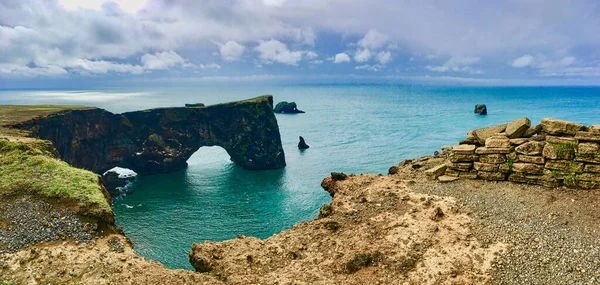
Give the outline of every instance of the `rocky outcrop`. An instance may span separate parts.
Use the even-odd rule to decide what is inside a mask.
[[[481,115],[487,115],[487,108],[485,104],[478,104],[474,106],[476,107],[475,108],[474,113]]]
[[[304,113],[306,112],[297,109],[297,106],[295,102],[289,102],[283,101],[281,102],[280,102],[275,106],[274,111],[276,113],[284,113],[289,114]]]
[[[302,150],[303,149],[308,149],[310,146],[306,144],[306,143],[303,137],[301,135],[299,138],[298,148]]]
[[[232,161],[246,169],[277,169],[285,166],[285,159],[278,126],[273,111],[273,97],[269,95],[243,101],[200,107],[163,108],[116,114],[101,109],[69,110],[17,124],[12,127],[30,131],[32,136],[52,141],[63,160],[74,166],[102,173],[116,166],[131,169],[140,174],[147,174],[177,171],[187,166],[186,160],[202,146],[220,146],[228,152]]]
[[[122,194],[130,194],[132,191],[131,186],[136,179],[137,173],[133,172],[133,171],[117,167],[105,172],[102,176],[102,178],[104,185],[109,193],[113,196],[118,196]]]
[[[494,126],[469,132],[467,139],[463,140],[461,145],[453,147],[446,166],[445,176],[472,179],[479,179],[495,181],[507,180],[512,182],[525,183],[554,187],[563,185],[575,188],[593,189],[600,188],[600,131],[593,127],[587,127],[581,124],[559,120],[546,118],[542,119],[541,124],[531,129],[530,119],[522,118],[502,125]]]

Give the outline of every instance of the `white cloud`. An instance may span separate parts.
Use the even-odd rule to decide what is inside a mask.
[[[348,54],[344,53],[340,53],[336,54],[333,60],[333,62],[337,64],[346,62],[350,62],[350,58]]]
[[[221,67],[220,65],[213,63],[211,64],[202,64],[198,65],[198,68],[203,69],[220,69]]]
[[[238,60],[243,54],[245,50],[245,46],[238,43],[234,41],[229,41],[220,46],[220,54],[223,60],[224,60],[228,62],[232,62]]]
[[[378,64],[372,65],[366,64],[364,65],[356,66],[355,69],[358,70],[365,70],[377,72],[381,70],[383,67],[383,65]]]
[[[141,61],[143,65],[146,69],[153,70],[164,70],[169,68],[173,66],[180,65],[184,64],[185,62],[183,58],[173,51],[167,51],[153,54],[146,54],[141,57]]]
[[[382,47],[388,42],[389,38],[385,35],[381,33],[376,30],[373,29],[368,31],[362,39],[358,42],[358,46],[363,47],[361,48],[367,49],[376,50]]]
[[[391,53],[388,51],[382,51],[377,54],[376,59],[381,65],[384,65],[391,61]]]
[[[365,48],[363,49],[359,49],[355,52],[354,59],[356,62],[360,62],[359,63],[368,61],[372,56],[372,55],[369,49]]]
[[[309,59],[314,59],[318,57],[318,54],[316,52],[312,51],[308,51],[307,53],[306,51],[306,57]]]
[[[518,58],[513,61],[512,66],[516,68],[521,68],[526,67],[532,65],[534,58],[534,57],[528,54],[525,55]]]
[[[259,54],[260,59],[267,63],[271,63],[275,62],[280,63],[291,65],[297,65],[303,56],[304,51],[290,51],[287,46],[287,45],[277,40],[270,40],[266,41],[260,41],[258,46],[255,49]]]
[[[466,72],[475,74],[479,74],[484,73],[480,70],[476,70],[471,67],[469,67],[480,60],[478,57],[473,57],[455,56],[457,57],[452,57],[442,65],[438,66],[426,66],[426,68],[432,71],[441,72],[453,71],[454,72]]]

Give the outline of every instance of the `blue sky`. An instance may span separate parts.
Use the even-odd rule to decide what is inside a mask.
[[[51,86],[56,88],[76,85],[197,84],[216,82],[402,82],[430,84],[519,85],[600,85],[600,1],[568,1],[516,0],[499,1],[367,0],[95,0],[1,0],[0,5],[0,88]]]

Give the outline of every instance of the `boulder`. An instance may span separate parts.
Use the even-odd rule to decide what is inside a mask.
[[[475,152],[476,146],[472,145],[459,145],[457,146],[453,146],[452,148],[452,152],[456,154],[472,154]]]
[[[530,128],[531,124],[531,121],[527,118],[525,117],[520,119],[512,121],[508,123],[505,131],[508,137],[508,138],[512,139],[521,137],[524,133],[526,131]]]
[[[478,104],[474,106],[476,107],[475,108],[474,113],[481,115],[487,115],[487,108],[485,104]]]
[[[496,134],[504,132],[506,128],[507,124],[505,124],[501,125],[493,126],[475,130],[473,132],[473,136],[478,140],[481,145],[485,144],[486,139]]]
[[[570,122],[562,120],[558,120],[549,118],[542,118],[541,123],[542,127],[545,132],[552,135],[567,135],[574,136],[579,131],[584,130],[585,126],[581,124]]]
[[[540,142],[532,141],[534,142],[529,142],[519,146],[515,148],[515,151],[520,154],[529,155],[539,155],[541,154],[545,144],[545,142]]]
[[[300,149],[308,149],[310,146],[306,144],[306,143],[303,137],[301,136],[299,136],[299,140],[298,147]]]
[[[500,164],[492,164],[479,162],[475,162],[474,165],[474,169],[478,171],[493,172],[497,172],[498,170],[499,165],[502,165]]]
[[[280,102],[275,106],[274,111],[276,113],[284,113],[289,114],[304,113],[306,112],[297,109],[297,106],[295,102],[289,102],[283,101],[281,102]]]

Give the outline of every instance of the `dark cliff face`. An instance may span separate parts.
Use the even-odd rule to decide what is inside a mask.
[[[232,161],[246,169],[277,169],[285,166],[285,159],[278,126],[273,110],[273,96],[263,96],[247,100],[203,107],[164,108],[132,112],[117,115],[101,109],[67,111],[17,124],[13,127],[30,130],[33,136],[52,141],[63,159],[72,165],[101,173],[115,166],[129,168],[141,174],[149,174],[175,171],[186,167],[188,158],[202,146],[220,146],[226,150],[231,157]]]

